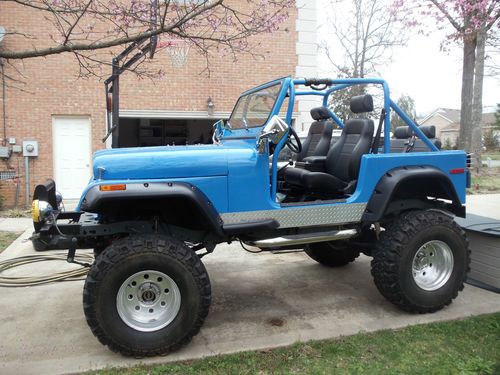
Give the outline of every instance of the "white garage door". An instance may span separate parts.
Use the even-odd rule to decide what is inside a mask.
[[[79,198],[91,175],[91,135],[90,118],[86,117],[53,117],[53,135],[54,145],[53,154],[56,188],[62,195],[64,199],[75,199]]]

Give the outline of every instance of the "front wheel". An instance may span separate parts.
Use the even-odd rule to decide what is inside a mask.
[[[153,235],[143,235],[124,238],[115,242],[103,251],[91,267],[85,283],[83,298],[85,316],[92,331],[102,344],[106,345],[112,350],[127,356],[141,357],[166,354],[189,342],[193,336],[197,334],[208,313],[211,297],[210,281],[205,268],[196,254],[183,243],[167,236]]]
[[[430,211],[414,211],[404,214],[388,226],[381,236],[373,252],[372,269],[372,275],[378,289],[385,298],[405,311],[423,313],[436,311],[451,303],[462,289],[469,269],[470,253],[464,231],[456,224],[453,218],[442,212],[429,210]]]

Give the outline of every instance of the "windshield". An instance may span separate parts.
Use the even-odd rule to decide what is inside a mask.
[[[229,120],[229,126],[233,129],[239,129],[257,127],[264,125],[268,118],[269,118],[278,96],[281,88],[282,82],[280,81],[275,84],[257,91],[255,91],[240,97],[233,111]]]

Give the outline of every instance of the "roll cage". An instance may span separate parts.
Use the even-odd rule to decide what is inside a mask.
[[[239,99],[256,92],[275,85],[280,82],[282,83],[281,91],[270,114],[269,118],[279,113],[283,103],[286,98],[290,98],[287,109],[285,121],[290,125],[292,120],[294,103],[297,96],[308,96],[310,95],[323,97],[322,105],[328,108],[328,104],[330,96],[337,91],[356,85],[365,85],[369,84],[378,85],[382,87],[384,95],[384,108],[385,113],[383,130],[384,138],[383,153],[390,153],[390,148],[391,110],[394,110],[414,132],[428,147],[430,151],[439,151],[437,147],[431,142],[412,119],[404,113],[390,97],[390,92],[388,84],[385,80],[378,78],[329,79],[294,79],[290,77],[285,77],[280,79],[269,82],[246,91],[241,94]],[[345,127],[342,120],[329,108],[329,112],[333,121],[341,128]],[[233,131],[240,129],[229,129],[221,135],[226,138],[231,138]],[[246,129],[248,135],[255,135],[250,129]],[[311,88],[306,90],[300,87]],[[260,131],[262,127],[256,127]]]
[[[286,112],[285,121],[291,127],[295,100],[299,96],[322,96],[322,105],[328,108],[329,97],[336,92],[352,86],[369,84],[381,87],[384,95],[382,115],[378,132],[383,133],[384,141],[381,151],[386,154],[391,152],[390,138],[391,134],[391,110],[395,111],[412,130],[416,136],[422,140],[432,153],[440,150],[433,144],[412,119],[400,109],[398,105],[391,99],[389,86],[384,79],[376,78],[324,79],[294,79],[290,77],[284,77],[253,88],[242,93],[237,102],[246,96],[276,85],[281,83],[281,89],[267,120],[282,112]],[[217,122],[215,132],[220,134],[220,141],[235,139],[254,139],[259,137],[264,126],[240,129],[232,129],[228,127],[222,127],[223,122]],[[271,192],[271,198],[275,200],[277,189],[277,166],[279,154],[285,145],[288,137],[283,137],[275,147],[272,159]],[[344,128],[344,123],[334,112],[328,109],[332,119],[340,128]],[[289,99],[286,111],[282,106],[287,98]],[[232,116],[238,105],[237,103],[233,111]]]

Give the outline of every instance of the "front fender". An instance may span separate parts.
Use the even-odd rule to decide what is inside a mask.
[[[107,191],[102,191],[99,185],[95,185],[88,190],[83,198],[81,205],[81,210],[94,213],[104,213],[111,204],[115,205],[126,206],[130,202],[159,202],[165,202],[169,200],[182,199],[187,201],[194,205],[197,209],[197,214],[201,215],[204,222],[215,234],[222,236],[222,221],[217,211],[209,199],[203,192],[193,185],[185,182],[154,182],[152,183],[127,183],[125,190]]]

